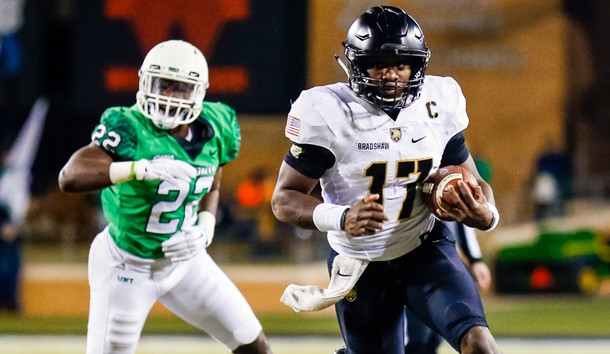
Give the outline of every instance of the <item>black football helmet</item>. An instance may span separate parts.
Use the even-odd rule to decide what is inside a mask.
[[[386,111],[403,108],[409,105],[419,97],[430,55],[430,51],[426,45],[422,29],[415,20],[401,9],[390,6],[377,6],[371,8],[355,20],[348,31],[347,38],[343,43],[345,56],[349,64],[347,70],[350,86],[360,97]],[[393,97],[383,97],[383,88],[389,81],[381,79],[373,79],[367,76],[367,69],[375,65],[375,60],[386,61],[390,59],[411,66],[411,75],[408,81],[401,80],[391,81],[395,88]]]

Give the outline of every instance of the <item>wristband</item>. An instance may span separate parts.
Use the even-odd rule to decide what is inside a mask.
[[[345,226],[346,218],[347,214],[350,209],[349,207],[342,212],[340,222],[340,230],[345,230]]]
[[[212,242],[214,234],[216,222],[215,216],[211,212],[207,211],[200,211],[197,216],[197,224],[203,231],[207,238],[206,247],[208,247]]]
[[[471,266],[475,264],[475,263],[479,263],[484,261],[483,260],[482,258],[476,258],[468,260],[469,265]]]
[[[146,179],[147,175],[147,167],[149,163],[149,161],[145,159],[140,159],[142,160],[135,161],[133,162],[132,169],[133,174],[136,180],[142,180]]]
[[[496,206],[489,202],[487,202],[487,205],[489,209],[492,213],[492,221],[490,226],[487,229],[481,230],[487,232],[492,230],[495,229],[499,222],[500,217],[497,209]]]
[[[134,172],[135,161],[125,161],[121,162],[114,162],[110,164],[109,171],[109,176],[112,184],[118,184],[132,180],[135,178],[135,170]]]
[[[321,203],[316,206],[313,211],[313,221],[317,229],[324,232],[327,231],[342,231],[345,221],[345,216],[346,212],[349,208],[349,206],[345,206],[332,204],[328,203]]]

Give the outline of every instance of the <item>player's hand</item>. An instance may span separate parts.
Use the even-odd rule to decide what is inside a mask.
[[[202,233],[206,236],[206,241],[205,246],[206,248],[210,246],[213,240],[215,230],[216,220],[215,215],[208,211],[204,210],[199,212],[197,218],[197,225],[200,229]]]
[[[470,265],[470,269],[478,286],[481,290],[486,291],[490,288],[491,284],[491,272],[488,266],[484,262],[480,261],[476,261]]]
[[[353,236],[370,235],[380,231],[383,227],[383,223],[390,218],[384,213],[384,208],[381,204],[376,202],[380,197],[379,194],[366,195],[362,200],[352,204],[346,215],[345,222],[344,231]]]
[[[493,215],[487,204],[487,200],[479,185],[475,185],[467,184],[463,181],[459,181],[457,190],[452,186],[448,186],[443,192],[443,196],[441,200],[441,206],[447,211],[437,210],[440,218],[444,220],[451,220],[463,223],[468,226],[480,229],[487,229],[492,222]]]
[[[192,179],[196,177],[197,173],[196,169],[192,166],[184,161],[164,158],[159,159],[150,160],[140,160],[135,163],[134,168],[135,175],[137,180],[164,180],[173,182],[182,181],[189,183]]]
[[[207,245],[207,237],[198,225],[178,232],[162,243],[162,250],[166,258],[170,259],[173,262],[179,262],[189,260],[199,253],[204,250]]]

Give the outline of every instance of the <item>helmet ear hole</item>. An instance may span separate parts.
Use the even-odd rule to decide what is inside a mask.
[[[392,110],[406,107],[416,100],[419,96],[424,79],[429,57],[429,50],[425,42],[423,30],[415,20],[401,9],[390,6],[375,6],[368,10],[354,21],[348,30],[347,38],[343,43],[345,49],[344,53],[351,69],[348,73],[350,87],[362,98],[384,110]],[[374,66],[376,58],[384,58],[390,62],[401,61],[411,67],[411,77],[406,80],[398,80],[396,84],[405,88],[400,94],[393,97],[380,97],[378,93],[384,84],[382,80],[374,80],[368,77],[367,70]]]

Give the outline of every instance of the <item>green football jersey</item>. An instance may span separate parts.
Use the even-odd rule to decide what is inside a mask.
[[[203,109],[197,121],[193,123],[194,130],[198,132],[194,140],[176,139],[167,132],[154,126],[151,120],[142,115],[136,105],[129,107],[113,107],[106,110],[92,134],[92,141],[113,156],[114,161],[151,160],[158,158],[171,158],[185,161],[197,169],[198,175],[189,185],[185,182],[177,184],[164,181],[140,181],[134,180],[111,186],[104,189],[101,197],[104,214],[109,224],[109,233],[120,248],[134,255],[144,258],[162,258],[161,243],[178,231],[196,223],[198,205],[201,199],[208,191],[219,167],[237,158],[241,140],[240,130],[234,110],[221,103],[204,102]]]

